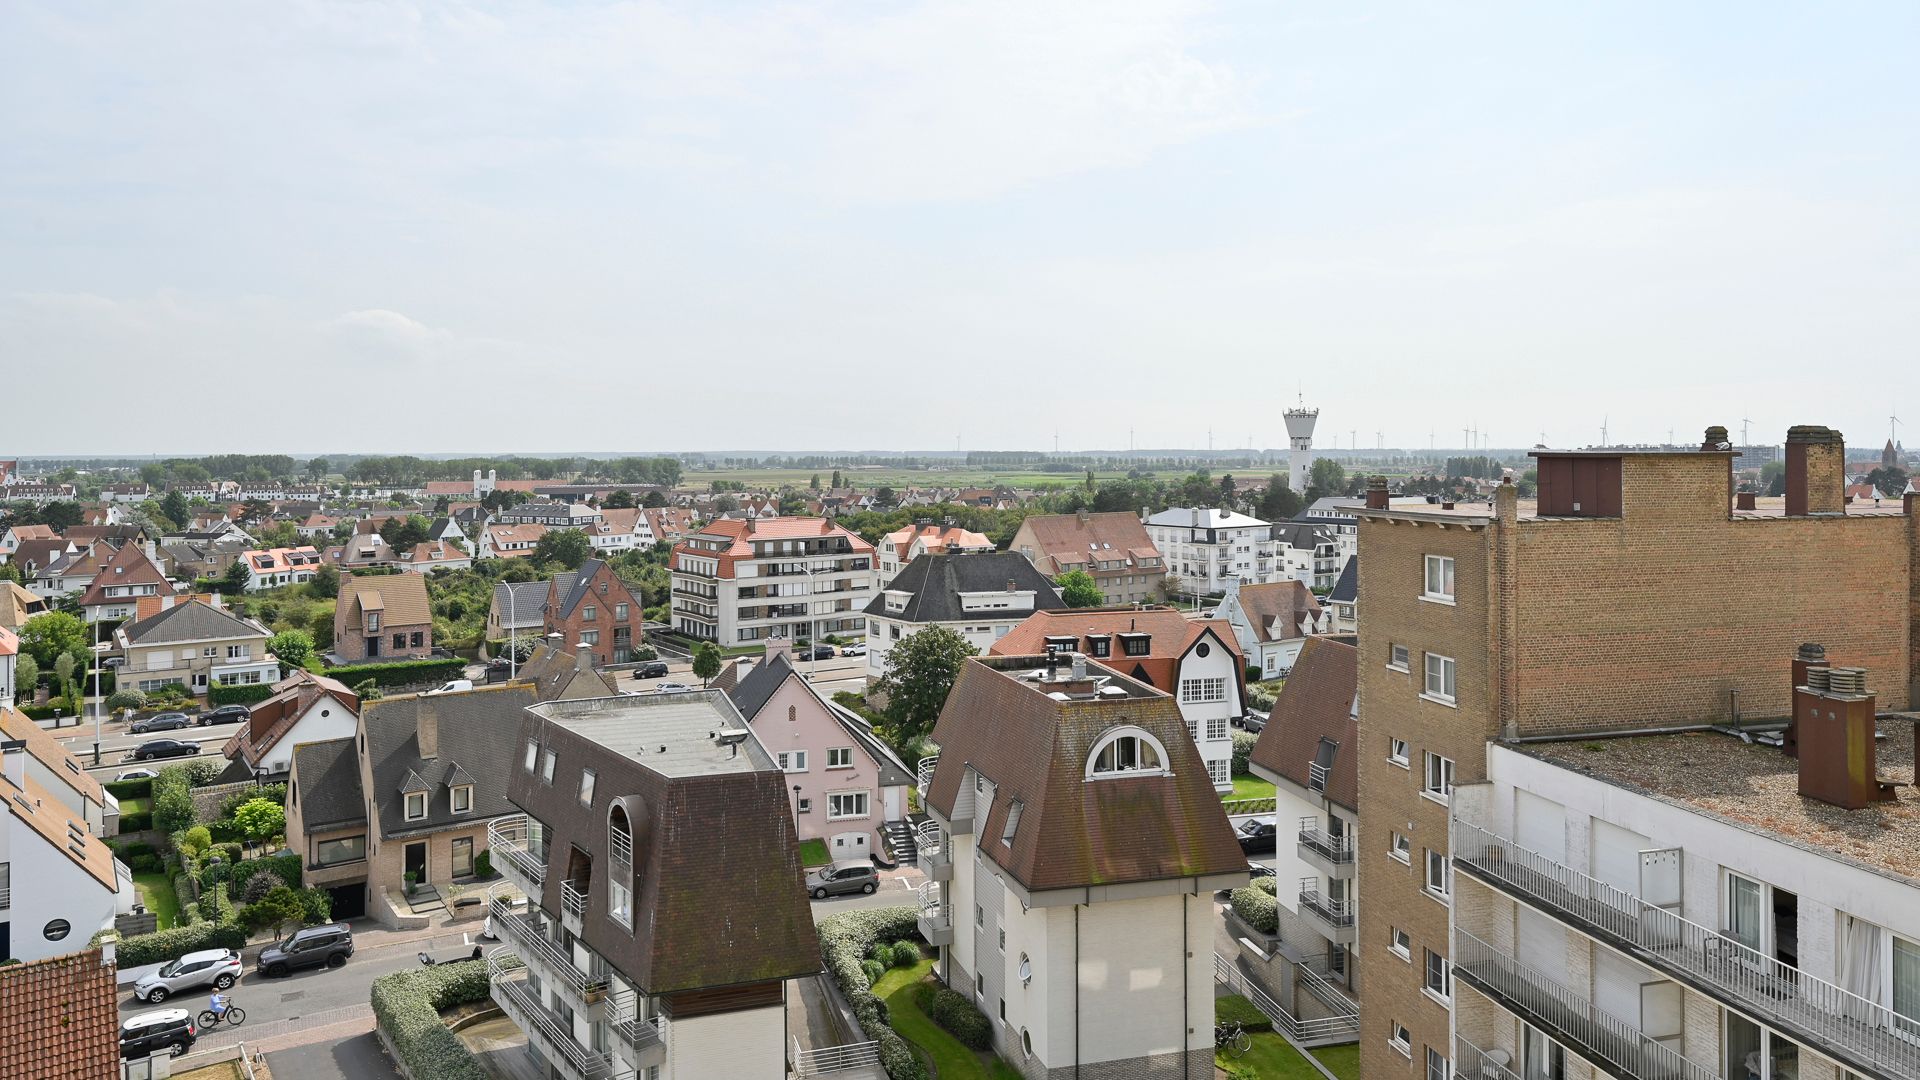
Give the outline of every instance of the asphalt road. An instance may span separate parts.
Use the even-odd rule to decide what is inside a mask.
[[[334,1042],[321,1043],[268,1053],[265,1058],[275,1080],[377,1080],[398,1079],[400,1074],[383,1052],[375,1034],[365,1033]]]

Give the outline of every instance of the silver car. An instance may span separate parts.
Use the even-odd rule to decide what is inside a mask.
[[[134,988],[134,995],[138,1000],[151,1004],[163,1002],[175,994],[204,987],[225,990],[232,986],[242,975],[242,961],[239,953],[226,949],[214,949],[186,954],[138,980]]]
[[[858,893],[871,895],[878,887],[878,869],[869,861],[848,859],[834,862],[816,871],[806,878],[807,891],[816,899],[824,899],[830,896]]]

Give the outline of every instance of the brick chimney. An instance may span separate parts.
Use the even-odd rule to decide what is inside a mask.
[[[437,701],[433,696],[422,695],[416,699],[417,741],[420,758],[426,759],[436,758],[438,754],[438,728]]]
[[[1786,482],[1785,511],[1788,516],[1844,512],[1846,479],[1843,436],[1839,431],[1820,425],[1797,425],[1789,429],[1786,444],[1785,478]]]
[[[1846,809],[1859,809],[1896,799],[1896,784],[1879,780],[1876,759],[1875,696],[1865,688],[1865,669],[1842,667],[1810,667],[1810,685],[1795,688],[1795,713],[1799,739],[1799,794]]]
[[[1388,508],[1390,498],[1387,480],[1384,476],[1373,476],[1368,479],[1366,487],[1365,504],[1367,509],[1382,510]]]

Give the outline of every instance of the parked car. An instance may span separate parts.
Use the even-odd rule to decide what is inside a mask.
[[[805,660],[813,660],[832,659],[837,653],[833,646],[824,644],[807,646],[799,650],[797,654],[798,659]]]
[[[222,706],[200,716],[199,721],[200,726],[210,726],[216,724],[238,723],[248,720],[250,713],[248,706],[235,704]]]
[[[133,760],[140,761],[168,757],[198,755],[201,751],[200,743],[176,739],[156,739],[140,744],[133,752]]]
[[[140,978],[134,985],[134,997],[147,1004],[158,1004],[183,991],[206,987],[222,990],[229,988],[238,980],[242,972],[242,962],[239,953],[229,949],[216,949],[189,953]]]
[[[814,898],[823,899],[829,896],[858,893],[871,894],[878,889],[878,871],[872,863],[858,860],[839,860],[815,871],[806,878],[807,889]]]
[[[115,783],[135,780],[156,778],[158,774],[155,770],[144,768],[136,768],[125,770],[117,774],[114,779]]]
[[[121,1059],[128,1060],[144,1058],[160,1052],[178,1057],[188,1052],[196,1040],[197,1034],[188,1010],[173,1008],[138,1014],[122,1022],[119,1035]]]
[[[661,678],[669,675],[669,668],[666,662],[657,660],[640,662],[633,670],[632,678],[637,680],[642,679]]]
[[[863,643],[855,643],[841,648],[840,655],[844,657],[852,657],[863,656],[867,654],[867,646]]]
[[[261,953],[257,962],[258,970],[272,977],[284,976],[295,970],[323,965],[336,968],[343,965],[354,952],[351,930],[346,923],[333,923],[299,930],[284,940],[268,947]]]
[[[1268,721],[1268,715],[1249,709],[1245,716],[1232,718],[1231,724],[1255,734],[1262,732]]]
[[[1266,819],[1252,819],[1242,823],[1236,831],[1237,838],[1243,852],[1248,854],[1271,853],[1276,850],[1278,829],[1274,821]]]
[[[190,726],[190,722],[186,714],[179,712],[167,712],[134,721],[130,727],[130,733],[139,734],[161,731],[184,729]]]
[[[474,689],[474,685],[471,680],[461,679],[450,681],[433,689],[424,692],[422,696],[429,696],[470,691]]]
[[[693,687],[683,684],[675,682],[661,682],[654,687],[654,693],[666,693],[690,691]]]

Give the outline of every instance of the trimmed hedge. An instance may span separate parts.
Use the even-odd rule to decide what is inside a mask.
[[[152,812],[143,812],[123,813],[119,819],[119,828],[124,833],[142,832],[152,828]]]
[[[1235,775],[1244,775],[1250,772],[1250,756],[1259,737],[1251,732],[1235,730],[1231,737],[1230,772]]]
[[[887,1024],[884,1005],[872,994],[864,965],[868,951],[877,943],[917,937],[918,910],[911,905],[844,912],[821,921],[817,927],[826,969],[834,978],[868,1038],[877,1041],[880,1061],[892,1080],[927,1080],[927,1071],[906,1040]]]
[[[326,668],[323,675],[353,686],[371,680],[381,688],[405,686],[420,683],[444,682],[462,678],[467,662],[458,658],[449,658],[362,664]]]
[[[990,1049],[992,1044],[992,1023],[969,999],[950,989],[942,988],[933,994],[930,1005],[925,1008],[929,1018],[971,1050],[980,1051]]]
[[[246,861],[242,864],[246,869],[245,877],[251,877],[256,873],[263,870],[269,870],[277,874],[288,887],[297,891],[302,888],[302,868],[300,854],[293,852],[283,852],[279,854]],[[242,876],[236,867],[235,876]]]
[[[463,1042],[441,1021],[440,1010],[489,998],[490,982],[484,961],[463,961],[394,973],[373,981],[370,1002],[377,1022],[411,1076],[439,1080],[489,1080]]]
[[[1278,932],[1278,901],[1272,893],[1253,887],[1244,887],[1233,891],[1230,897],[1230,905],[1235,914],[1249,926],[1260,933],[1273,934]]]
[[[208,687],[208,702],[215,707],[234,704],[248,705],[264,700],[273,694],[272,683],[230,685],[213,685]]]
[[[190,925],[122,939],[117,948],[117,961],[122,968],[130,968],[172,960],[191,952],[214,948],[243,949],[248,936],[236,923],[223,920],[198,922]]]
[[[131,780],[110,782],[103,785],[106,791],[118,799],[141,798],[149,798],[151,794],[152,778],[141,778]]]
[[[1272,1030],[1272,1020],[1248,999],[1240,995],[1226,995],[1215,998],[1215,1023],[1235,1022],[1249,1033]]]
[[[59,707],[49,705],[47,706],[18,706],[16,711],[32,720],[43,720],[74,715]]]
[[[180,908],[184,910],[188,905],[197,903],[198,897],[195,890],[195,883],[191,875],[184,873],[173,877],[172,884]]]

